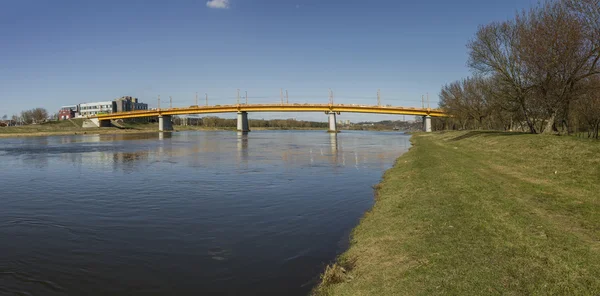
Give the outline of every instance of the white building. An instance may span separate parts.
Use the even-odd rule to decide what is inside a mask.
[[[84,103],[79,105],[80,116],[91,116],[100,114],[104,114],[113,113],[113,101],[104,101],[102,102]]]

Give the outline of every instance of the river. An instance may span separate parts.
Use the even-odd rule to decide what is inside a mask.
[[[374,202],[372,186],[379,182],[384,171],[392,166],[395,159],[410,148],[409,136],[392,132],[343,132],[337,135],[318,131],[255,131],[245,135],[228,132],[192,132],[63,136],[0,139],[0,294],[37,295],[306,295],[313,288],[325,266],[347,248],[350,231]]]

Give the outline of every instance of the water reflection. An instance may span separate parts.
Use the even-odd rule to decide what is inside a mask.
[[[172,134],[174,133],[170,132],[159,132],[158,135],[159,140],[170,139],[172,138]]]
[[[344,249],[349,232],[373,202],[371,186],[378,182],[384,169],[391,166],[395,158],[408,149],[408,137],[399,134],[359,133],[328,134],[324,132],[255,131],[244,135],[231,132],[192,132],[73,136],[19,139],[0,139],[0,168],[9,173],[0,178],[0,186],[3,190],[0,202],[0,237],[9,237],[0,246],[0,270],[18,270],[24,277],[0,279],[3,291],[36,295],[58,294],[46,285],[37,285],[22,279],[32,278],[61,287],[65,295],[133,295],[138,294],[175,295],[306,295],[317,281],[324,264],[332,260]]]
[[[337,166],[338,164],[338,155],[339,157],[338,150],[338,144],[337,137],[338,137],[337,133],[328,133],[330,137],[329,136],[330,146],[331,163]]]
[[[143,161],[153,162],[176,163],[181,158],[187,158],[183,163],[188,166],[209,168],[232,164],[241,169],[247,169],[250,163],[256,166],[280,163],[286,167],[331,165],[335,167],[351,166],[358,170],[364,165],[375,166],[381,170],[389,165],[389,158],[397,154],[396,149],[405,149],[411,145],[406,138],[399,134],[380,136],[393,142],[393,149],[381,149],[382,145],[378,144],[370,148],[371,136],[359,134],[360,137],[350,133],[338,134],[334,133],[280,132],[254,132],[250,133],[206,132],[199,133],[189,132],[173,133],[169,132],[137,134],[101,135],[68,136],[53,138],[49,137],[27,140],[17,145],[4,147],[0,151],[6,154],[19,154],[18,162],[24,166],[39,168],[49,167],[52,155],[58,155],[61,161],[68,161],[77,166],[83,164],[96,167],[110,167],[114,171],[131,172],[135,170],[135,164]],[[228,155],[235,151],[234,158]],[[385,140],[383,146],[389,145]]]
[[[139,165],[149,159],[150,153],[149,151],[137,151],[135,152],[121,152],[113,153],[112,166],[113,164],[113,171],[122,171],[126,173],[134,173]]]
[[[94,143],[107,142],[130,141],[139,141],[161,139],[166,138],[170,138],[170,133],[157,132],[159,133],[134,133],[112,134],[86,134],[74,136],[59,136],[51,138],[46,137],[46,139],[51,139],[61,144],[80,143]]]
[[[48,155],[30,155],[28,156],[24,156],[22,160],[23,165],[30,167],[32,167],[38,169],[43,169],[47,167],[48,167],[49,163]]]
[[[328,133],[330,136],[329,141],[330,139],[330,145],[332,153],[333,154],[337,153],[338,148],[337,133]]]
[[[247,167],[248,163],[248,157],[249,153],[248,144],[248,133],[242,132],[237,132],[237,144],[238,158],[239,158],[238,162],[242,164],[246,167]]]

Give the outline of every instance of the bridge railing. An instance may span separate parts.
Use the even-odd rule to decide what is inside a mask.
[[[245,107],[254,107],[258,108],[263,107],[298,107],[302,106],[323,107],[331,108],[340,107],[350,107],[375,109],[391,109],[424,112],[444,113],[444,111],[440,109],[393,106],[388,105],[384,106],[380,105],[350,104],[329,104],[307,103],[276,103],[272,104],[232,104],[203,106],[199,105],[194,105],[187,107],[159,108],[144,110],[138,110],[122,112],[118,112],[107,114],[101,114],[87,118],[95,118],[112,117],[121,115],[125,116],[130,115],[141,115],[151,113],[160,113],[173,111],[198,110],[224,109],[231,108],[239,109]]]

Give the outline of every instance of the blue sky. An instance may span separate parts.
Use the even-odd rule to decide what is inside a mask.
[[[165,103],[171,95],[175,106],[193,105],[195,93],[208,93],[210,104],[235,103],[236,90],[248,91],[251,103],[278,102],[280,88],[288,89],[291,102],[328,102],[328,87],[334,90],[336,103],[376,104],[377,89],[381,89],[383,105],[420,106],[420,96],[429,92],[432,106],[437,103],[437,95],[442,85],[468,75],[466,43],[475,33],[478,25],[512,18],[516,11],[533,5],[537,0],[455,0],[417,1],[381,0],[361,1],[345,0],[215,0],[210,2],[193,0],[156,1],[152,0],[112,0],[92,1],[70,0],[1,0],[0,9],[0,115],[17,113],[24,109],[43,107],[54,113],[61,105],[110,100],[125,95],[135,96],[155,107],[158,94]],[[261,118],[281,118],[296,117],[302,119],[326,120],[325,115],[257,114]],[[367,115],[341,115],[340,119],[361,120],[398,118]]]

